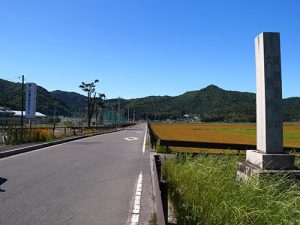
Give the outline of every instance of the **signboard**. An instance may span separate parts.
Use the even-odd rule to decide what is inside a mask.
[[[25,114],[25,118],[34,118],[36,113],[36,93],[37,85],[34,83],[26,83],[26,97]]]

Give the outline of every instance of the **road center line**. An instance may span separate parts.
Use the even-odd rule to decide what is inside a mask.
[[[141,204],[142,190],[142,186],[143,176],[141,171],[140,173],[137,182],[135,195],[134,198],[134,203],[133,207],[130,221],[130,225],[137,225],[139,221],[139,219],[141,208]]]

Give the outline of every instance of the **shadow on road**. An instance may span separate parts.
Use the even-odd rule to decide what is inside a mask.
[[[5,192],[5,190],[1,189],[1,185],[7,181],[7,179],[5,178],[0,177],[0,192]]]

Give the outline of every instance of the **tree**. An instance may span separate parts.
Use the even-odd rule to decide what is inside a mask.
[[[96,79],[94,82],[88,83],[82,82],[82,84],[78,86],[85,92],[87,92],[87,114],[88,126],[90,129],[91,121],[93,114],[96,102],[96,95],[95,91],[96,83],[97,83],[100,81]]]
[[[96,93],[98,94],[98,97],[96,101],[97,102],[96,105],[96,125],[98,122],[99,118],[101,114],[102,109],[105,108],[105,98],[106,98],[105,94],[100,93]],[[97,113],[97,106],[98,106],[100,110],[99,111],[99,116]],[[101,124],[101,119],[100,122]]]

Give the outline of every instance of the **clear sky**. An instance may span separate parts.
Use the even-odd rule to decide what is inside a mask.
[[[83,81],[88,82],[98,78],[97,90],[106,94],[109,99],[120,96],[127,99],[152,95],[178,95],[187,91],[200,89],[214,83],[224,89],[255,92],[255,61],[254,38],[263,31],[281,32],[281,41],[283,92],[284,97],[300,96],[300,16],[300,1],[296,0],[149,0],[68,0],[0,0],[0,78],[16,82],[21,74],[25,74],[27,82],[34,82],[50,91],[59,89],[81,93],[78,85]]]

